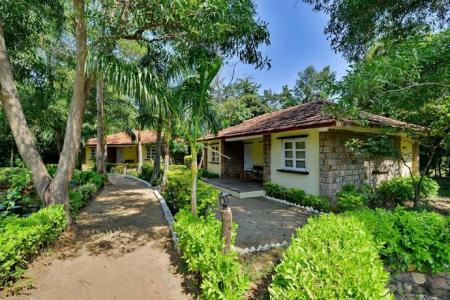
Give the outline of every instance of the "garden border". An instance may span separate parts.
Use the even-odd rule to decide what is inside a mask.
[[[269,196],[265,195],[264,198],[277,202],[288,205],[303,209],[305,209],[308,213],[312,214],[316,214],[321,215],[319,214],[324,214],[325,212],[317,210],[309,206],[304,206],[290,202],[286,200],[276,198]]]

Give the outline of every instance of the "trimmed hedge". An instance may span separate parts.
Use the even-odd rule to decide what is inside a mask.
[[[201,279],[201,297],[205,299],[225,299],[230,300],[243,298],[249,286],[249,281],[247,276],[243,274],[242,269],[238,261],[238,256],[236,252],[232,251],[226,254],[222,253],[224,243],[221,236],[221,223],[215,218],[214,214],[210,213],[205,217],[194,217],[191,212],[183,209],[176,216],[176,221],[174,227],[179,239],[179,246],[182,252],[182,256],[187,263],[190,272],[194,272],[199,274]],[[235,227],[234,225],[233,236],[235,236]]]
[[[403,208],[398,208],[392,211],[382,209],[370,210],[368,209],[350,212],[347,212],[343,215],[354,217],[361,221],[369,232],[373,235],[376,242],[381,245],[380,251],[380,255],[387,265],[394,269],[401,271],[412,270],[417,270],[421,272],[431,272],[435,273],[444,271],[448,272],[450,267],[450,239],[449,218],[433,212],[426,212],[408,211]]]
[[[0,286],[4,286],[21,275],[29,262],[36,256],[43,247],[57,239],[58,235],[66,228],[66,218],[63,206],[59,205],[55,205],[41,210],[25,218],[20,218],[16,216],[11,216],[0,220]]]
[[[106,177],[96,172],[92,171],[81,171],[75,170],[74,174],[72,178],[72,184],[73,188],[69,190],[69,198],[70,212],[73,217],[77,216],[80,209],[84,207],[88,202],[104,185],[106,181]]]
[[[326,197],[309,194],[302,190],[301,189],[285,187],[274,183],[265,183],[264,187],[268,196],[280,199],[285,200],[292,203],[297,204],[304,206],[308,206],[326,212],[330,210],[329,200]]]
[[[171,168],[168,174],[168,183],[163,194],[163,196],[171,210],[175,213],[182,209],[190,209],[191,205],[191,171],[185,167],[178,167],[176,168]],[[220,191],[210,185],[198,180],[197,183],[197,199],[198,213],[204,216],[208,208],[216,207]]]
[[[384,270],[382,261],[378,257],[377,248],[371,235],[364,230],[364,226],[355,218],[331,214],[308,219],[308,223],[296,232],[291,245],[284,253],[281,263],[275,267],[275,272],[269,291],[273,299],[394,299],[385,287],[388,282],[389,274]]]

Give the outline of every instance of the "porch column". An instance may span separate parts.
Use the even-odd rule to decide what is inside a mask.
[[[271,180],[271,135],[269,134],[265,134],[267,135],[263,135],[263,156],[264,160],[263,171],[263,181],[266,182],[270,182]]]
[[[207,145],[209,144],[205,143],[202,145],[204,146],[203,149],[203,166],[206,170],[208,167],[208,148],[205,148],[209,146]]]

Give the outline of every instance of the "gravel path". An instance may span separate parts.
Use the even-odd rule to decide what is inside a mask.
[[[190,299],[182,276],[176,273],[177,265],[173,256],[169,231],[158,201],[150,190],[137,181],[117,176],[110,176],[109,183],[78,217],[77,237],[69,240],[61,240],[45,255],[40,256],[30,267],[25,275],[31,280],[32,287],[9,299],[35,299],[56,300],[112,299]]]

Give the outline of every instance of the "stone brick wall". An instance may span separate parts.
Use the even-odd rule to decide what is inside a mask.
[[[320,150],[320,194],[329,197],[334,205],[336,193],[340,191],[343,185],[349,183],[357,185],[364,183],[373,185],[397,175],[400,175],[401,165],[397,162],[390,160],[379,162],[364,159],[355,155],[352,151],[345,146],[345,142],[351,138],[364,138],[369,135],[347,131],[339,131],[322,132],[319,134]]]
[[[242,141],[230,142],[226,142],[221,139],[221,153],[227,157],[222,156],[221,162],[222,166],[221,171],[222,172],[221,177],[228,178],[239,178],[244,169],[244,145]]]
[[[270,182],[271,178],[271,135],[269,134],[267,135],[263,135],[263,157],[264,161],[263,170],[263,181],[266,182]]]

